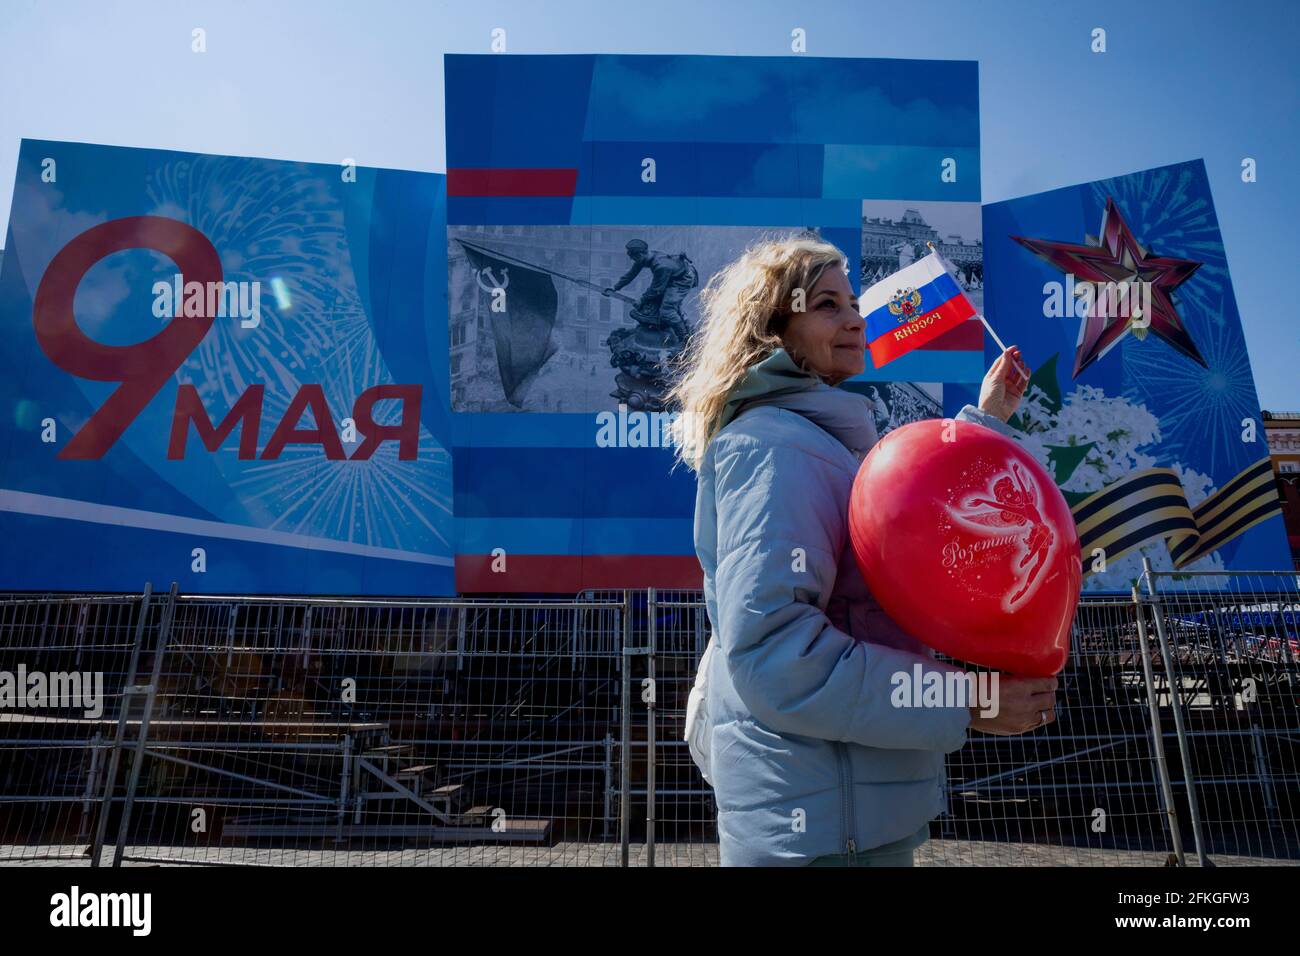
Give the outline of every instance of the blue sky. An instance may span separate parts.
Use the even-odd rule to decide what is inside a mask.
[[[488,53],[492,29],[504,28],[509,53],[673,53],[790,56],[790,30],[806,30],[809,56],[857,56],[979,60],[983,199],[988,202],[1199,157],[1205,158],[1263,407],[1300,411],[1300,332],[1296,303],[1300,87],[1300,3],[1288,0],[1245,3],[1190,0],[1055,2],[1051,0],[829,0],[807,5],[781,0],[655,0],[647,5],[600,2],[457,2],[224,0],[220,2],[67,0],[59,3],[7,0],[0,9],[0,215],[5,229],[20,137],[43,138],[335,163],[349,156],[366,165],[444,172],[442,53]],[[196,25],[207,30],[208,53],[190,53],[190,32]],[[1240,181],[1242,157],[1258,161],[1258,182]],[[1091,30],[1106,29],[1107,53],[1090,52]]]

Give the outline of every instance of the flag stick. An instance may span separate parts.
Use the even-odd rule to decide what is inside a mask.
[[[598,293],[603,293],[603,287],[595,283],[549,268],[538,263],[534,263],[457,237],[457,242],[478,252],[528,269],[546,274],[569,281]],[[611,297],[635,305],[639,300],[635,297],[619,292],[612,292]]]
[[[977,313],[977,317],[983,324],[985,328],[992,337],[1002,353],[1006,351],[1006,347],[989,323],[983,314]]]
[[[983,314],[977,312],[976,316],[980,321],[1002,353],[1006,352],[1007,348]],[[946,260],[932,241],[927,241],[926,245],[930,248],[931,252],[942,262],[946,264]],[[1016,360],[1015,364],[1018,372],[1026,379],[1030,377],[1028,372],[1020,362]]]
[[[992,337],[1002,353],[1007,353],[1007,348],[993,329],[985,316],[981,313],[977,313],[977,316],[985,328]],[[1017,371],[1024,379],[1028,380],[1030,376],[1028,371],[1019,360],[1013,357],[1013,360]]]

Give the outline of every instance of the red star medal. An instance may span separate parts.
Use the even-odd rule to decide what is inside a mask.
[[[1171,298],[1171,293],[1194,273],[1202,263],[1178,258],[1153,255],[1137,241],[1112,198],[1108,197],[1098,239],[1089,238],[1087,245],[1011,236],[1014,240],[1065,274],[1074,276],[1078,283],[1093,283],[1098,290],[1080,329],[1073,374],[1074,379],[1089,365],[1104,355],[1130,331],[1140,339],[1151,331],[1189,358],[1203,366],[1208,367],[1189,335]],[[1149,326],[1140,313],[1119,314],[1114,296],[1106,291],[1121,283],[1148,285],[1150,292]]]

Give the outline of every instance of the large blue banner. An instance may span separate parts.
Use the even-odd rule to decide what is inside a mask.
[[[665,369],[699,319],[699,294],[713,275],[759,237],[813,231],[846,252],[855,290],[940,246],[965,292],[982,302],[978,81],[974,62],[786,57],[449,55],[445,58],[448,165],[448,274],[458,587],[462,591],[576,591],[584,588],[699,587],[702,577],[693,542],[695,482],[685,467],[672,471],[672,450],[661,445]],[[922,349],[846,384],[868,398],[881,430],[942,413],[946,383],[978,383],[985,369],[982,327],[974,319]]]
[[[1290,570],[1291,563],[1251,368],[1204,164],[1196,160],[992,204],[983,209],[988,318],[1005,341],[1019,344],[1034,373],[1023,407],[1013,421],[1022,442],[1049,467],[1073,508],[1083,547],[1086,590],[1127,590],[1147,559],[1157,571],[1209,573],[1169,579],[1197,589],[1222,586],[1232,570]]]
[[[452,593],[453,533],[445,303],[445,181],[442,175],[26,140],[21,147],[0,289],[0,536],[0,585],[9,589],[138,590],[147,579],[160,588],[175,580],[187,592],[387,594]]]
[[[1126,589],[1146,557],[1159,569],[1216,571],[1196,584],[1213,585],[1231,570],[1290,567],[1248,360],[1204,168],[1193,162],[981,207],[976,64],[886,60],[717,57],[447,56],[448,175],[24,140],[0,281],[0,535],[0,588],[136,590],[146,579],[196,592],[420,595],[462,592],[573,592],[590,587],[699,586],[693,539],[694,482],[663,438],[663,370],[699,320],[698,294],[712,275],[758,237],[809,230],[842,247],[858,290],[939,248],[960,288],[1030,360],[1035,379],[1015,424],[1024,443],[1053,470],[1080,523],[1089,589]],[[976,320],[842,386],[863,394],[881,432],[972,402],[995,349]]]

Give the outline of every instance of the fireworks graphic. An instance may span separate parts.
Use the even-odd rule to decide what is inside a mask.
[[[1215,307],[1200,314],[1209,318],[1195,336],[1208,368],[1130,337],[1122,345],[1125,387],[1124,397],[1157,412],[1161,434],[1160,455],[1162,462],[1196,461],[1216,478],[1237,471],[1251,460],[1252,455],[1243,455],[1242,420],[1259,418],[1259,407],[1245,343],[1235,314],[1227,314],[1225,292]]]
[[[224,157],[202,157],[168,164],[153,172],[145,192],[155,205],[154,214],[182,219],[205,234],[221,256],[225,281],[261,281],[265,293],[276,278],[288,289],[289,310],[281,312],[270,293],[264,296],[261,326],[243,330],[237,322],[216,322],[186,365],[217,389],[213,394],[231,402],[253,381],[295,383],[304,363],[313,364],[336,340],[328,320],[342,290],[354,290],[341,208],[326,183],[302,165]],[[217,372],[201,376],[200,369]]]
[[[338,429],[359,395],[370,386],[392,383],[355,285],[341,204],[327,181],[304,165],[223,157],[205,157],[168,164],[153,173],[146,189],[156,214],[182,219],[206,234],[221,256],[225,281],[260,281],[262,290],[261,324],[245,330],[236,320],[220,318],[176,374],[176,381],[195,386],[211,417],[219,421],[251,384],[265,383],[261,439],[266,440],[303,384],[320,384]],[[246,514],[222,514],[227,520],[250,521],[260,527],[416,552],[449,554],[452,520],[450,455],[423,427],[416,461],[399,461],[397,442],[384,442],[367,462],[329,461],[319,445],[287,445],[276,461],[240,461],[232,444],[213,457]],[[376,424],[395,424],[400,418],[400,404],[386,400],[374,406]],[[315,427],[310,409],[298,424],[299,430]],[[352,455],[362,438],[343,447]]]
[[[1172,169],[1161,169],[1091,183],[1091,191],[1097,212],[1089,221],[1098,221],[1109,197],[1113,197],[1135,237],[1150,253],[1189,259],[1201,263],[1195,275],[1173,293],[1182,315],[1200,316],[1210,314],[1214,300],[1229,283],[1226,259],[1212,201],[1204,178],[1195,167],[1185,165]]]
[[[1188,164],[1092,183],[1092,197],[1100,209],[1112,195],[1138,240],[1154,253],[1190,258],[1203,264],[1173,295],[1208,368],[1129,336],[1122,341],[1125,397],[1158,413],[1161,435],[1160,453],[1165,461],[1195,460],[1207,464],[1214,476],[1238,469],[1245,463],[1240,438],[1243,419],[1259,416],[1255,388],[1238,316],[1231,304],[1231,284],[1215,212],[1203,174],[1197,166]]]

